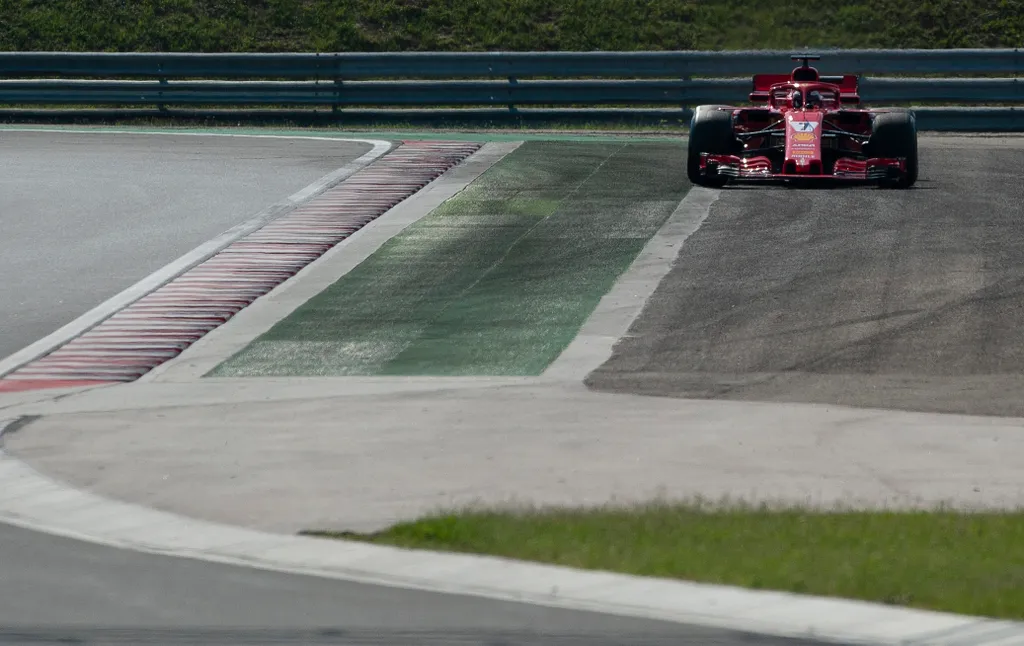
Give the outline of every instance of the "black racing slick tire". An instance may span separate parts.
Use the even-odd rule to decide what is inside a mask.
[[[708,187],[721,187],[728,181],[727,177],[720,176],[704,177],[700,174],[700,153],[723,154],[733,154],[736,150],[736,139],[733,131],[732,114],[729,109],[718,110],[729,106],[704,105],[696,107],[691,121],[688,145],[687,172],[690,183]]]
[[[914,185],[918,178],[918,146],[915,115],[910,111],[900,110],[874,114],[871,135],[867,145],[867,153],[873,157],[899,157],[906,158],[907,170],[906,176],[895,181],[883,182],[881,185],[896,188],[908,188]]]

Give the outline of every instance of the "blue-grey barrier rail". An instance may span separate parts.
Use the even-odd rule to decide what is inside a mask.
[[[596,115],[643,113],[677,118],[689,114],[693,106],[708,103],[745,104],[753,73],[788,72],[794,65],[790,51],[716,51],[640,52],[299,53],[260,54],[0,52],[0,111],[29,106],[54,106],[83,108],[156,106],[162,109],[188,107],[253,109],[258,107],[329,108],[343,115],[349,110],[388,112],[396,108],[454,114],[467,107],[498,116],[504,111],[514,116],[523,108],[533,115],[556,117],[589,109]],[[813,50],[821,59],[813,63],[824,74],[857,73],[863,102],[869,106],[910,105],[920,109],[919,124],[924,129],[979,130],[1020,130],[1019,106],[1024,103],[1024,86],[1018,77],[1024,66],[1024,49],[876,50]]]

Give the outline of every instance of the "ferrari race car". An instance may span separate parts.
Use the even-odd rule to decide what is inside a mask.
[[[823,180],[874,183],[887,187],[906,188],[914,185],[918,176],[917,131],[913,112],[901,109],[847,109],[848,105],[860,104],[857,75],[822,76],[807,62],[820,56],[799,55],[790,57],[803,63],[789,74],[754,74],[750,101],[765,106],[741,107],[706,105],[697,107],[691,121],[688,148],[688,177],[694,184],[718,188],[732,181],[781,181],[789,183],[809,183]]]

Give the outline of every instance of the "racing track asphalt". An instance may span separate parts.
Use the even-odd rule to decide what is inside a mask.
[[[717,646],[809,644],[781,639],[488,600],[380,587],[127,552],[0,525],[0,644],[172,644],[466,644],[708,645]],[[33,341],[192,248],[366,152],[365,146],[337,142],[109,134],[25,133],[0,132],[0,258],[5,279],[0,286],[0,357]]]
[[[25,132],[7,130],[0,132],[0,284],[0,359],[7,356],[58,328],[190,250],[296,192],[368,151],[369,144],[318,140],[87,133]]]
[[[811,190],[768,187],[724,188],[702,227],[687,241],[676,263],[610,359],[587,379],[596,390],[667,396],[840,404],[877,408],[990,415],[1024,416],[1024,228],[1023,138],[921,136],[921,179],[914,189],[903,191],[857,188]]]
[[[0,524],[0,644],[68,644],[311,644],[401,646],[613,646],[816,646],[815,642],[790,640],[476,598],[390,588],[237,567],[166,556],[156,556],[82,543]]]

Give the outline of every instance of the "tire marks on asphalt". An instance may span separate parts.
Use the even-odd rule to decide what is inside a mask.
[[[863,188],[797,190],[771,187],[726,187],[704,225],[685,244],[674,266],[608,361],[586,381],[597,390],[686,397],[830,403],[869,407],[976,414],[1024,416],[1024,312],[1024,189],[1017,174],[1024,158],[1022,148],[960,146],[957,137],[922,138],[922,177],[919,186],[905,192]]]

